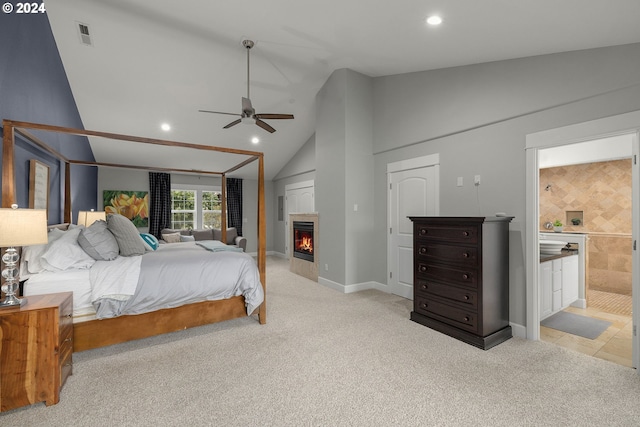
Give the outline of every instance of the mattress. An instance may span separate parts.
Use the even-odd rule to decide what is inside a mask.
[[[95,319],[96,312],[91,302],[91,286],[89,276],[90,273],[88,269],[74,269],[55,273],[45,272],[31,275],[24,285],[23,294],[27,299],[29,295],[36,295],[63,292],[73,292],[73,323]]]

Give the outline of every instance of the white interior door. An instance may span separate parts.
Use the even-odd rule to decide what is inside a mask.
[[[390,208],[389,217],[389,231],[390,235],[388,251],[389,288],[392,293],[413,300],[413,222],[407,218],[411,216],[433,216],[438,215],[438,165],[389,173],[389,204]]]
[[[285,252],[288,258],[290,256],[290,244],[289,215],[292,213],[311,213],[315,212],[314,201],[314,181],[307,181],[285,186]]]

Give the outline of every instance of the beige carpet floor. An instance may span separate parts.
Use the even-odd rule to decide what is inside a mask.
[[[286,260],[268,258],[268,323],[260,326],[254,318],[239,319],[101,349],[74,354],[74,372],[63,389],[60,403],[47,408],[42,403],[0,414],[1,426],[405,426],[640,426],[640,378],[634,370],[550,344],[513,338],[485,352],[408,320],[412,302],[374,290],[345,295],[289,273]]]

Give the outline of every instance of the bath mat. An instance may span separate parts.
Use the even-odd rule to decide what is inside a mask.
[[[611,322],[578,315],[569,312],[561,311],[541,321],[540,325],[557,330],[590,339],[595,339],[611,325]]]

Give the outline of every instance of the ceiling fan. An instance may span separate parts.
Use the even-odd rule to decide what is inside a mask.
[[[198,110],[201,112],[239,116],[240,118],[230,123],[222,128],[227,129],[240,123],[251,124],[255,124],[268,132],[273,133],[277,130],[262,120],[265,119],[292,119],[295,117],[291,114],[256,113],[252,105],[250,98],[250,50],[254,47],[254,42],[250,40],[243,40],[242,45],[247,49],[247,97],[242,97],[242,111],[240,114],[205,110]]]

